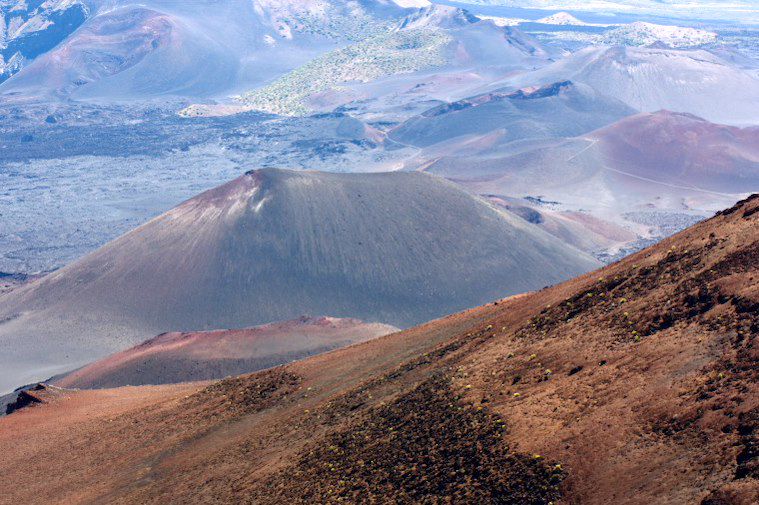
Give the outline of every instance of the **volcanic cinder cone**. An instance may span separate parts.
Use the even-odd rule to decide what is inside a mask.
[[[418,173],[346,174],[286,171],[269,169],[250,173],[188,201],[65,268],[0,298],[0,391],[66,371],[164,332],[239,328],[296,318],[306,314],[353,318],[405,327],[501,297],[553,284],[598,266],[598,262],[515,216],[508,215],[453,184],[433,176]]]

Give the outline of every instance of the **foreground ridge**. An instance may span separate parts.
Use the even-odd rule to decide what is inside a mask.
[[[25,489],[7,489],[4,498],[17,502],[52,499],[69,502],[113,501],[122,503],[213,502],[272,503],[355,502],[365,499],[409,503],[449,500],[467,503],[755,503],[759,492],[757,357],[756,337],[759,328],[759,197],[754,196],[702,223],[611,266],[554,287],[500,301],[372,341],[260,373],[216,382],[93,391],[68,391],[0,420],[0,472],[11,479],[24,479]]]

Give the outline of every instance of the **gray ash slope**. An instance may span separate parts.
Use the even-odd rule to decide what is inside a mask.
[[[500,144],[521,140],[575,136],[612,123],[626,116],[634,114],[634,110],[615,99],[598,93],[588,86],[567,81],[559,81],[539,87],[530,87],[514,91],[506,89],[498,90],[432,108],[419,116],[410,119],[391,131],[390,136],[392,140],[420,147],[425,147],[469,135],[482,135],[498,130]]]
[[[0,297],[0,390],[63,372],[163,332],[243,327],[310,314],[357,318],[407,327],[501,297],[559,282],[597,267],[600,263],[515,216],[509,215],[443,179],[420,173],[344,174],[266,169],[253,172],[193,198],[78,261],[38,281]]]

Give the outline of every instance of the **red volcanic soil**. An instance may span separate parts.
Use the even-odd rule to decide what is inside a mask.
[[[601,141],[601,149],[611,161],[611,165],[636,176],[667,183],[695,187],[723,192],[740,194],[759,188],[759,127],[741,128],[715,124],[689,114],[661,111],[653,114],[646,113],[626,118],[588,136]]]
[[[378,339],[270,370],[208,384],[128,388],[60,393],[47,403],[30,407],[0,420],[0,473],[6,483],[0,501],[11,503],[351,503],[673,504],[677,503],[750,505],[759,501],[759,347],[759,197],[754,197],[661,243],[596,272],[541,291],[504,300]]]
[[[55,384],[59,387],[88,389],[150,384],[165,384],[222,378],[261,370],[398,331],[395,327],[377,323],[364,323],[358,320],[325,317],[317,318],[304,317],[297,320],[267,324],[253,328],[189,333],[176,332],[163,334],[132,348],[105,358],[56,380]]]

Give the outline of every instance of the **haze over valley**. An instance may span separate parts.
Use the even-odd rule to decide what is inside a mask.
[[[702,505],[747,505],[759,502],[757,353],[759,194],[759,6],[756,1],[386,0],[0,0],[0,447],[5,503],[498,503],[520,504],[695,503]]]

